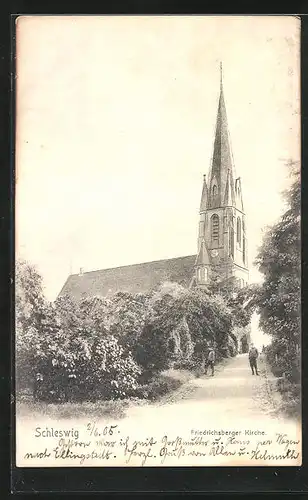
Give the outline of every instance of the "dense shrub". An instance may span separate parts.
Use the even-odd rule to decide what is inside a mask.
[[[29,387],[36,392],[37,382],[41,381],[42,373],[42,369],[48,365],[52,366],[53,354],[57,351],[58,345],[63,346],[63,338],[59,320],[56,315],[54,308],[51,304],[46,303],[41,306],[39,312],[37,309],[37,317],[32,326],[28,326],[16,332],[16,385],[17,391]],[[62,382],[57,379],[55,383]]]
[[[300,415],[301,409],[301,396],[300,373],[300,354],[299,349],[292,353],[290,352],[288,344],[285,339],[275,339],[270,345],[265,348],[266,357],[272,372],[277,379],[277,387],[282,396],[283,405],[282,410],[287,416],[292,417]]]
[[[178,344],[171,331],[167,331],[167,332],[156,323],[152,324],[149,324],[144,327],[143,331],[135,350],[135,357],[138,364],[143,367],[143,377],[146,381],[156,373],[167,369],[172,366],[174,360],[175,354],[178,350]]]
[[[216,345],[217,359],[229,354],[229,335],[232,329],[232,316],[222,297],[211,295],[198,289],[186,289],[180,285],[167,283],[161,286],[153,295],[149,301],[150,311],[146,319],[146,323],[140,336],[135,355],[137,361],[144,369],[144,373],[150,377],[155,373],[174,366],[190,367],[195,366],[203,362],[210,345]]]
[[[275,376],[280,377],[284,377],[294,384],[298,383],[300,379],[300,352],[298,347],[296,350],[296,347],[288,342],[287,339],[281,338],[277,339],[274,339],[272,343],[268,346],[265,349],[266,356],[270,366]]]
[[[46,399],[50,401],[74,401],[124,398],[132,394],[137,385],[140,369],[130,355],[124,355],[123,348],[119,345],[117,340],[109,335],[93,342],[91,338],[81,335],[67,339],[62,339],[62,343],[55,342],[44,352],[44,356],[37,356],[34,361],[36,369],[40,373],[41,377],[36,385],[36,394],[39,399]]]

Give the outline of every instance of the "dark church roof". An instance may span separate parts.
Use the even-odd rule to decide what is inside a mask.
[[[100,296],[109,296],[119,291],[124,291],[132,293],[143,293],[152,289],[164,281],[173,281],[188,286],[193,276],[196,255],[188,256],[131,265],[70,275],[63,287],[59,295],[60,296],[67,294],[78,300],[83,297]]]

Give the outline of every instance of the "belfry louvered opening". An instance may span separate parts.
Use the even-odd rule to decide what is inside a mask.
[[[213,214],[211,218],[211,234],[212,242],[214,243],[218,243],[219,241],[219,218],[217,214]]]

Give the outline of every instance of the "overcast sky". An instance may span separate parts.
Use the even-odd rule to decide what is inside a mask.
[[[261,278],[252,265],[262,238],[262,228],[276,220],[284,209],[281,192],[289,182],[284,160],[300,160],[299,99],[299,20],[294,17],[188,17],[184,16],[148,17],[22,17],[17,22],[17,127],[16,158],[17,180],[16,231],[17,253],[37,266],[44,278],[47,296],[54,300],[71,272],[84,271],[195,254],[197,245],[198,216],[203,174],[208,172],[212,151],[219,92],[219,64],[222,59],[224,89],[236,174],[241,177],[247,224],[251,282]]]

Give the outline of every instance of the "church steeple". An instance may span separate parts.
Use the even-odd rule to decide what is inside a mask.
[[[210,189],[209,204],[210,207],[216,207],[223,206],[224,202],[228,178],[229,176],[229,184],[233,200],[234,198],[234,170],[230,140],[224,94],[222,72],[222,63],[220,63],[220,90],[217,115],[212,161],[211,169],[211,173],[209,181],[209,191]]]
[[[248,282],[247,243],[244,208],[242,198],[242,188],[240,178],[236,178],[229,133],[223,85],[222,64],[220,64],[220,77],[219,98],[212,158],[210,172],[208,179],[204,177],[200,208],[197,258],[195,262],[196,282],[198,286],[206,286],[217,274],[221,274],[221,281],[229,280],[234,277],[242,286]]]

